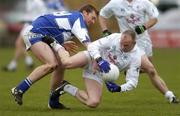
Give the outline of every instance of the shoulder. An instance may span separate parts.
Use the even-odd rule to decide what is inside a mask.
[[[141,61],[141,57],[146,53],[136,45],[135,46],[134,48],[131,52],[132,62],[140,62]]]
[[[111,35],[104,37],[106,38],[110,41],[115,41],[120,39],[121,35],[121,33],[112,33]]]
[[[111,33],[113,34],[109,35],[109,37],[114,38],[120,38],[121,37],[121,33]]]

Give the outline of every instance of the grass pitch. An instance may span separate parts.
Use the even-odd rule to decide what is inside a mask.
[[[49,110],[47,106],[50,85],[49,83],[50,79],[50,75],[47,76],[33,85],[27,92],[24,96],[24,102],[23,106],[18,106],[14,101],[10,93],[10,89],[18,84],[22,80],[31,72],[24,67],[24,60],[20,60],[20,63],[16,72],[4,72],[0,70],[0,116],[180,116],[180,104],[169,104],[162,94],[153,87],[151,83],[146,74],[140,76],[138,87],[132,91],[124,93],[109,93],[104,86],[102,101],[99,107],[95,109],[88,108],[80,103],[70,95],[66,94],[60,99],[63,103],[71,108],[71,110]],[[169,88],[174,91],[179,98],[180,96],[180,49],[154,49],[154,63],[158,71],[161,76],[165,81]],[[81,69],[77,69],[73,70],[66,71],[66,79],[72,83],[80,88],[84,88],[83,81],[81,75]],[[13,55],[13,49],[0,48],[0,65],[1,67],[7,64],[10,59]],[[122,73],[120,79],[116,82],[121,83],[125,82],[124,81],[124,77]],[[36,66],[40,63],[36,60]]]

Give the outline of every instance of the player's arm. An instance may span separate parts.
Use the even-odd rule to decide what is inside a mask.
[[[145,24],[141,25],[137,25],[135,28],[135,30],[137,34],[141,34],[148,29],[155,25],[158,21],[158,17],[159,13],[156,7],[152,2],[148,1],[144,1],[144,3],[143,3],[146,7],[145,6],[145,11],[147,14],[149,19]]]
[[[113,43],[113,40],[114,34],[110,35],[106,37],[104,37],[95,41],[88,45],[88,48],[87,48],[90,55],[97,63],[99,67],[101,72],[105,72],[105,73],[109,72],[110,68],[110,66],[108,62],[101,57],[100,49],[101,50],[106,49],[111,47]]]
[[[99,16],[99,20],[100,26],[102,30],[103,37],[110,35],[111,33],[108,29],[107,25],[108,19],[104,18],[103,16]]]
[[[111,1],[103,7],[100,11],[99,16],[99,21],[102,32],[102,33],[104,37],[110,35],[111,33],[108,28],[107,25],[108,20],[113,14],[112,8],[112,4]]]
[[[71,31],[77,38],[86,48],[90,42],[91,44],[91,40],[85,23],[83,17],[79,17],[74,23],[72,27],[72,30]]]
[[[152,2],[148,1],[146,1],[145,4],[147,6],[146,9],[145,9],[149,18],[149,19],[145,24],[146,28],[148,29],[155,25],[158,21],[158,17],[159,13],[157,8],[156,7]]]
[[[134,56],[131,60],[130,66],[129,67],[126,72],[126,83],[119,85],[113,82],[106,82],[106,86],[109,91],[112,92],[124,92],[132,90],[137,87],[139,75],[140,68],[141,62],[141,57],[136,57]]]
[[[156,18],[152,18],[150,19],[144,24],[146,28],[147,29],[148,29],[155,25],[158,21],[158,19]]]
[[[130,91],[137,87],[139,74],[139,67],[135,68],[132,68],[127,70],[126,77],[126,83],[119,85],[113,82],[109,82],[111,81],[106,82],[106,85],[107,89],[111,92],[123,92]]]

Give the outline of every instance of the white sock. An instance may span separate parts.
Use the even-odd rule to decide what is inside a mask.
[[[173,100],[173,96],[174,98],[175,96],[172,91],[168,91],[165,93],[165,97],[171,102]]]
[[[17,65],[17,62],[14,60],[13,60],[8,64],[8,68],[7,66],[8,70],[11,70],[16,69]]]
[[[51,43],[51,47],[57,52],[58,52],[58,49],[63,48],[65,48],[59,44],[55,42],[53,43]]]
[[[33,64],[33,60],[32,57],[28,56],[27,57],[26,55],[25,60],[26,65],[32,65]]]
[[[64,91],[72,95],[73,96],[75,96],[77,91],[78,91],[78,88],[72,85],[69,84],[64,87]]]

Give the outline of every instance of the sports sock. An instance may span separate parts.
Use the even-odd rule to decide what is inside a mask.
[[[168,91],[165,93],[165,97],[171,102],[173,98],[174,96],[175,98],[175,96],[172,91]]]
[[[64,87],[64,91],[72,95],[73,96],[75,96],[77,91],[78,91],[78,88],[72,85],[69,84]]]
[[[29,89],[32,84],[32,81],[29,79],[27,78],[21,82],[17,87],[19,89],[24,93]]]
[[[55,42],[51,44],[51,46],[57,53],[60,48],[64,49],[64,47],[59,44]]]
[[[17,62],[14,60],[12,60],[8,65],[7,67],[9,71],[10,70],[16,69],[17,65]]]
[[[28,66],[33,64],[33,60],[30,56],[26,56],[25,59],[26,66],[27,64]]]

